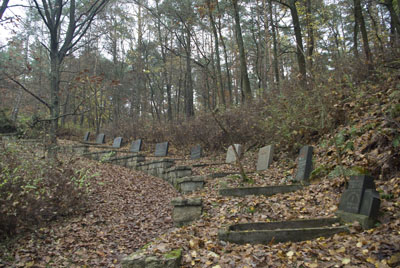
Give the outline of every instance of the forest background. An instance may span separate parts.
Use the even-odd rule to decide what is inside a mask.
[[[220,150],[227,147],[230,141],[215,123],[210,113],[218,108],[218,114],[237,142],[247,143],[249,148],[272,141],[282,144],[283,148],[296,152],[300,145],[330,131],[346,121],[345,107],[336,104],[336,99],[346,100],[361,93],[360,88],[365,81],[373,81],[378,84],[397,72],[399,67],[400,10],[398,0],[281,0],[217,1],[213,0],[155,1],[134,0],[58,1],[28,1],[22,5],[3,0],[1,12],[1,32],[10,32],[8,39],[1,44],[0,59],[0,107],[13,122],[25,127],[25,134],[36,135],[34,129],[48,134],[49,153],[56,143],[56,135],[80,136],[86,130],[131,138],[145,138],[150,142],[169,140],[178,148],[200,142],[207,150]]]

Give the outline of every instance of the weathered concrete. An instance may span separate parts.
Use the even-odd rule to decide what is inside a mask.
[[[176,188],[183,193],[187,193],[199,190],[203,188],[204,188],[205,180],[206,179],[202,176],[189,176],[191,177],[187,177],[179,178],[175,180]]]
[[[292,241],[293,242],[308,240],[324,236],[329,236],[338,233],[345,232],[349,232],[348,227],[346,226],[332,226],[340,222],[338,218],[321,218],[323,219],[299,220],[291,221],[271,222],[236,224],[219,230],[218,235],[220,240],[227,241],[239,244],[244,244],[248,243],[253,244],[265,244]]]
[[[182,256],[182,252],[181,248],[176,250],[173,250],[161,256],[151,256],[147,255],[141,250],[134,253],[123,259],[122,258],[121,264],[123,268],[179,268],[181,263]]]
[[[299,184],[294,184],[292,185],[277,185],[273,186],[255,187],[248,187],[232,188],[228,188],[220,189],[219,191],[220,195],[225,196],[235,196],[240,197],[248,195],[261,195],[270,196],[279,193],[284,193],[291,192],[299,190],[303,188],[303,186]]]
[[[376,219],[368,217],[369,216],[359,214],[346,212],[341,210],[337,210],[335,213],[338,218],[340,218],[341,222],[344,223],[352,223],[356,221],[359,222],[363,229],[369,229],[375,227],[376,221]]]
[[[181,226],[186,225],[195,220],[199,218],[200,218],[202,211],[202,202],[201,198],[189,199],[188,199],[177,198],[172,200],[171,204],[174,206],[173,213],[172,217],[175,225],[176,226],[180,227]]]
[[[83,156],[90,159],[100,161],[107,161],[111,159],[112,157],[116,157],[117,153],[116,151],[110,150],[106,150],[106,151],[88,152],[84,153]]]

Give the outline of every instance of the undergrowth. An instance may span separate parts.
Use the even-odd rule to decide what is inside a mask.
[[[1,143],[0,156],[0,237],[9,236],[41,224],[47,221],[53,220],[61,216],[65,216],[81,212],[85,206],[86,194],[89,184],[89,179],[87,170],[76,170],[73,165],[73,162],[52,164],[37,156],[34,151],[21,147],[14,143],[6,145]]]

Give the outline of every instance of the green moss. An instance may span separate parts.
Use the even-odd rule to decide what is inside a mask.
[[[169,252],[164,254],[163,257],[167,259],[175,259],[180,257],[182,253],[182,249],[177,249],[173,250]]]

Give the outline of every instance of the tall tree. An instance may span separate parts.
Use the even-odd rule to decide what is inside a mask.
[[[246,56],[243,39],[241,27],[240,22],[240,20],[238,0],[232,0],[235,24],[235,30],[237,43],[239,51],[240,64],[241,82],[242,93],[243,101],[251,101],[252,97],[252,95],[250,83],[247,66]]]
[[[50,120],[48,156],[55,159],[57,151],[57,139],[56,135],[58,127],[58,123],[60,116],[60,110],[59,99],[61,76],[61,67],[64,59],[75,47],[85,34],[97,14],[102,10],[109,0],[96,0],[89,5],[85,2],[79,2],[77,7],[76,0],[70,0],[66,2],[59,0],[52,1],[50,0],[33,0],[37,11],[48,29],[48,35],[49,37],[47,49],[50,57],[50,70],[49,74],[50,86],[50,101],[49,105],[50,115]],[[67,22],[65,35],[63,31],[63,23]]]
[[[363,43],[364,52],[366,57],[367,64],[371,69],[372,65],[372,60],[371,51],[369,46],[368,35],[366,27],[364,18],[362,13],[361,0],[355,0],[353,1],[354,5],[354,9],[355,23],[359,25],[359,28],[361,32]],[[356,31],[355,34],[356,36]]]

